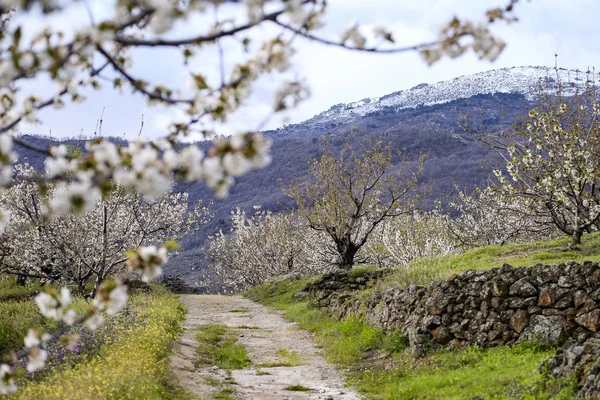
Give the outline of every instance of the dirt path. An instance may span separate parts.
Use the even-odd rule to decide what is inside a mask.
[[[307,332],[299,329],[295,324],[287,321],[270,309],[239,296],[184,295],[180,297],[189,311],[183,324],[184,331],[170,360],[171,369],[180,386],[203,400],[216,398],[248,400],[289,399],[356,400],[360,397],[353,391],[345,387],[342,374],[324,360]],[[252,367],[228,372],[217,367],[194,368],[197,344],[195,337],[199,328],[209,324],[221,324],[234,329],[238,336],[238,343],[245,346],[253,363]],[[300,385],[310,391],[290,391],[290,386]],[[271,366],[274,364],[288,364],[291,366]],[[289,362],[290,356],[294,358],[294,363]]]

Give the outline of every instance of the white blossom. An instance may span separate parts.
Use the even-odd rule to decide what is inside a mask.
[[[17,391],[17,387],[15,383],[14,376],[13,372],[9,365],[5,364],[0,364],[0,394],[6,395],[11,394]]]
[[[65,185],[59,186],[50,200],[50,207],[53,212],[57,214],[76,213],[89,212],[95,207],[97,202],[100,198],[100,192],[96,187],[92,187],[88,182],[75,182]]]
[[[87,318],[84,323],[88,328],[92,330],[96,330],[98,328],[102,325],[104,321],[104,317],[98,312],[97,312]]]
[[[28,372],[34,372],[39,370],[43,368],[46,362],[48,355],[47,351],[38,347],[34,347],[29,350],[27,368],[26,368]]]

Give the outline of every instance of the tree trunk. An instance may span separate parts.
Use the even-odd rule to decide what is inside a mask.
[[[99,288],[99,287],[103,281],[103,278],[99,275],[97,275],[96,278],[94,286],[91,292],[90,293],[89,297],[93,299],[95,296]]]
[[[27,276],[19,274],[19,275],[16,276],[16,282],[17,286],[25,286],[27,278]]]
[[[578,228],[574,230],[572,236],[572,240],[569,246],[570,247],[574,247],[581,244],[581,236],[582,238],[584,232],[583,229]]]
[[[340,258],[338,265],[340,269],[345,270],[351,270],[353,267],[356,254],[359,248],[355,244],[348,241],[345,241],[337,245]]]

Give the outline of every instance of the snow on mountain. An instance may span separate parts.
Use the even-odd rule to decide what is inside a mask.
[[[585,85],[588,75],[585,71],[562,69],[556,71],[552,68],[532,66],[517,67],[496,69],[471,75],[461,76],[453,79],[432,84],[423,83],[410,89],[396,92],[377,98],[369,98],[346,104],[338,104],[306,121],[301,124],[318,125],[331,122],[342,123],[349,122],[354,119],[385,108],[397,110],[444,103],[463,98],[468,98],[478,94],[515,93],[522,94],[532,100],[535,89],[541,84],[548,90],[556,89],[557,73],[567,95],[576,87],[581,87]]]

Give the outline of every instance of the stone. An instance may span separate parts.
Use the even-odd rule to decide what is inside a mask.
[[[581,315],[590,311],[597,308],[598,306],[596,302],[589,298],[584,302],[584,303],[579,309],[578,311],[578,315]]]
[[[508,286],[504,281],[500,280],[494,280],[492,283],[491,288],[491,292],[492,296],[497,297],[506,297],[508,293]]]
[[[521,308],[525,309],[530,306],[534,306],[538,301],[538,297],[531,297],[527,298],[510,298],[509,301],[509,307],[517,309],[517,308]]]
[[[558,295],[557,288],[555,284],[550,284],[552,285],[543,286],[541,289],[538,300],[538,306],[548,307],[552,306],[558,299]]]
[[[527,314],[524,310],[519,310],[514,313],[510,319],[510,325],[512,329],[518,333],[522,333],[527,326],[529,321],[529,318]]]
[[[530,282],[528,278],[521,278],[516,282],[512,285],[510,287],[509,291],[509,295],[513,296],[524,297],[529,297],[537,295],[538,291],[536,287]]]
[[[548,316],[536,315],[531,317],[527,328],[520,337],[519,341],[527,340],[537,342],[554,345],[557,345],[562,343],[566,337],[565,326],[566,321],[561,316]]]
[[[500,297],[493,297],[490,302],[490,304],[495,310],[499,310],[501,306],[502,300]]]
[[[598,328],[600,325],[600,309],[595,309],[585,314],[583,314],[575,318],[575,322],[579,325],[584,327],[593,332],[597,332]]]
[[[555,307],[559,309],[564,309],[569,308],[573,306],[573,298],[574,297],[569,294],[567,294],[559,299],[555,304],[554,307]]]
[[[572,287],[572,283],[570,277],[568,276],[561,276],[558,281],[558,286],[564,288],[568,288]]]
[[[505,263],[501,266],[500,271],[500,272],[505,273],[514,271],[514,268],[510,265],[506,263]]]
[[[439,326],[438,328],[434,329],[431,333],[435,341],[441,344],[445,344],[449,342],[453,337],[453,336],[449,330],[449,329],[444,326]]]
[[[573,298],[574,302],[574,306],[577,308],[581,307],[589,298],[588,294],[583,290],[579,290],[574,293]]]
[[[488,340],[490,341],[494,341],[501,338],[502,334],[500,331],[493,330],[489,332],[488,333]]]
[[[303,300],[310,295],[310,293],[306,291],[298,291],[300,292],[296,292],[293,297],[295,301],[301,301]]]

